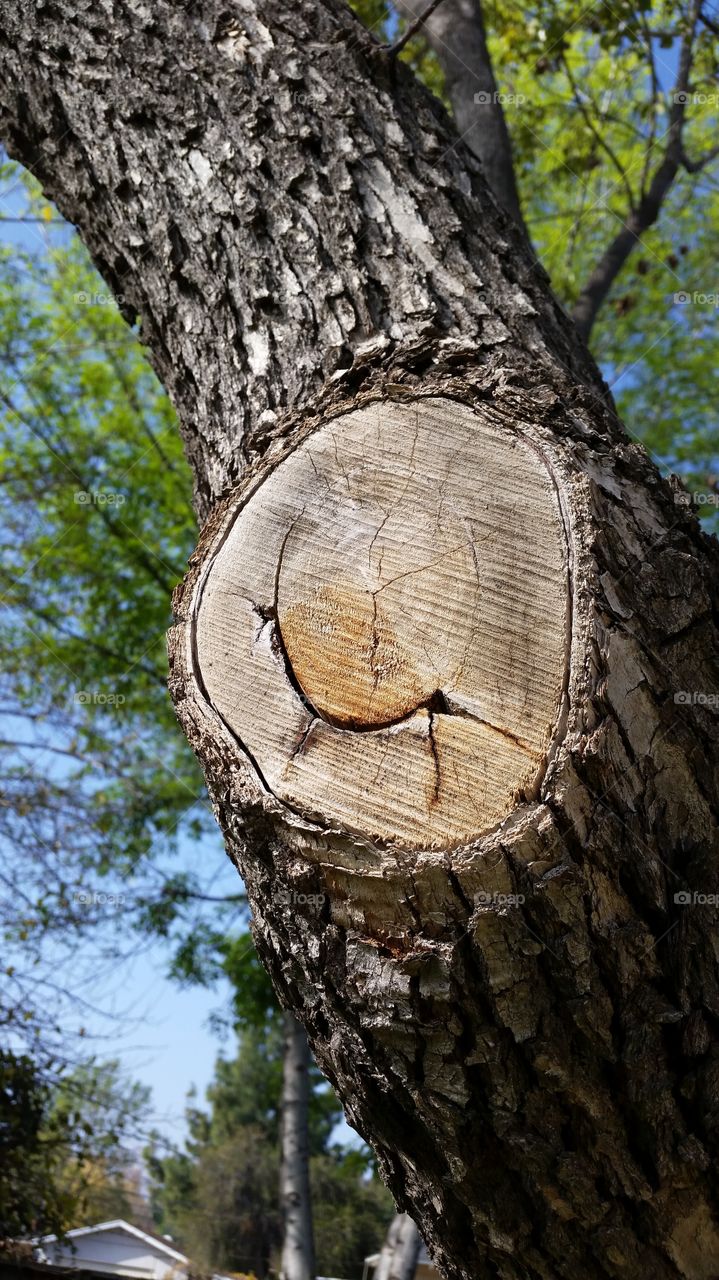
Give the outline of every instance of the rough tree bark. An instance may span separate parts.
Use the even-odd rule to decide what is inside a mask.
[[[284,1014],[284,1032],[283,1079],[281,1121],[281,1158],[280,1199],[283,1218],[283,1239],[280,1280],[315,1280],[315,1255],[309,1179],[309,1141],[308,1126],[310,1050],[303,1027],[290,1012]]]
[[[400,67],[387,60],[338,1],[245,0],[240,4],[122,1],[34,4],[7,0],[1,11],[0,133],[77,225],[128,316],[138,314],[152,360],[174,399],[195,477],[198,513],[210,516],[175,607],[171,684],[180,718],[202,762],[219,822],[252,900],[256,940],[283,1000],[305,1023],[318,1060],[336,1085],[354,1125],[372,1141],[399,1206],[412,1214],[449,1280],[577,1280],[706,1280],[717,1273],[718,989],[715,907],[719,802],[717,551],[673,488],[623,432],[595,367],[539,275],[522,238],[493,203],[473,156],[453,143],[446,118]],[[369,460],[381,494],[396,459],[383,423],[399,414],[435,418],[437,462],[452,502],[457,469],[442,431],[454,432],[454,405],[466,460],[471,422],[485,459],[511,441],[542,489],[544,506],[531,506],[520,466],[512,489],[478,486],[478,509],[453,513],[479,576],[494,538],[510,573],[512,537],[543,510],[536,543],[561,556],[566,586],[557,714],[533,742],[537,766],[489,803],[476,756],[463,751],[455,765],[481,799],[475,831],[444,841],[431,824],[426,840],[370,838],[362,818],[326,812],[330,797],[281,799],[206,694],[195,644],[203,585],[235,523],[251,513],[268,518],[262,495],[337,430],[336,472],[320,468],[335,515],[343,468],[364,539],[375,536],[367,488],[354,490],[353,424],[374,414],[378,443]],[[276,555],[278,591],[260,602],[248,650],[259,657],[267,640],[285,706],[319,709],[317,666],[306,695],[283,648],[279,607],[304,620],[295,661],[338,620],[366,618],[366,598],[385,584],[378,561],[348,556],[350,606],[322,623],[303,546],[286,534],[297,595],[284,597],[284,556]],[[476,619],[498,619],[493,674],[473,655],[470,725],[496,731],[486,773],[537,684],[526,666],[528,631],[500,579],[484,583]],[[366,723],[337,724],[337,705],[312,718],[345,739],[413,729],[411,767],[425,761],[435,717],[447,735],[462,731],[456,668],[440,670],[434,690],[419,667],[416,704],[404,721]],[[379,637],[348,642],[360,685],[399,615],[396,601]],[[536,618],[537,587],[550,580],[538,557],[526,563],[527,617]],[[430,612],[429,653],[441,656],[442,600]],[[546,619],[558,630],[561,606],[554,558]],[[395,473],[411,479],[411,456],[398,458]],[[413,657],[398,646],[398,671]]]

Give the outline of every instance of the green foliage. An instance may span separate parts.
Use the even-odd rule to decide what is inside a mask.
[[[520,9],[504,0],[488,0],[483,10],[494,69],[511,137],[519,191],[533,245],[559,299],[570,309],[605,250],[647,190],[666,141],[680,41],[688,26],[689,5],[616,2],[587,6],[574,0],[542,1]],[[719,356],[719,286],[709,267],[719,255],[719,191],[714,164],[696,175],[681,170],[658,219],[621,271],[592,335],[592,349],[610,384],[629,432],[644,443],[664,472],[679,472],[691,490],[705,496],[697,511],[713,527],[719,526],[719,421],[713,387]],[[706,155],[715,144],[719,61],[717,34],[704,26],[696,38],[685,132],[686,151],[692,161]],[[403,28],[390,6],[361,0],[351,6],[385,43]],[[409,44],[415,70],[432,91],[443,98],[441,70],[421,35]],[[691,301],[678,303],[674,296],[683,292]]]
[[[50,1122],[64,1128],[81,1128],[93,1141],[87,1154],[104,1161],[109,1174],[121,1174],[128,1167],[128,1151],[125,1142],[144,1137],[143,1127],[149,1119],[151,1090],[137,1081],[126,1081],[116,1059],[100,1062],[88,1061],[63,1074],[52,1092]]]
[[[201,1271],[250,1272],[261,1278],[267,1276],[271,1264],[281,1245],[281,1222],[279,1209],[277,1151],[268,1145],[264,1133],[250,1126],[205,1147],[195,1161],[186,1156],[177,1156],[153,1163],[152,1170],[158,1180],[156,1194],[162,1206],[160,1229],[171,1233]]]
[[[137,1083],[126,1084],[120,1075],[117,1062],[87,1063],[58,1076],[50,1062],[42,1065],[22,1054],[0,1049],[0,1238],[54,1233],[61,1236],[69,1229],[110,1213],[139,1216],[142,1200],[132,1178],[133,1155],[129,1144],[148,1113],[149,1091]]]
[[[326,1154],[312,1159],[310,1170],[313,1201],[313,1214],[319,1272],[323,1275],[345,1277],[349,1280],[359,1280],[362,1276],[362,1259],[380,1249],[394,1211],[392,1198],[375,1173],[368,1177],[353,1158],[356,1153],[349,1152],[341,1155]]]
[[[164,635],[169,619],[169,594],[180,576],[195,537],[189,472],[183,458],[172,410],[140,347],[92,267],[75,238],[42,254],[5,246],[0,255],[0,348],[4,360],[0,393],[0,460],[9,479],[2,491],[0,517],[7,546],[1,581],[8,612],[1,636],[7,672],[29,707],[38,704],[37,675],[48,703],[85,707],[78,726],[83,744],[92,744],[99,735],[126,738],[140,727],[151,732],[150,746],[166,747],[172,718],[165,691]],[[179,744],[169,762],[194,783],[196,776]],[[8,630],[23,625],[11,647]],[[73,699],[84,690],[90,695],[84,703]],[[124,700],[103,702],[101,694]],[[143,764],[153,762],[148,748]]]
[[[533,243],[560,299],[570,308],[610,243],[640,201],[663,155],[672,104],[679,41],[686,30],[688,7],[668,3],[585,6],[571,2],[534,5],[520,14],[503,0],[492,0],[485,12],[498,84],[509,97],[505,109],[513,143],[519,187]],[[719,289],[708,267],[719,251],[719,190],[711,167],[697,175],[681,170],[655,225],[645,234],[615,283],[592,335],[592,349],[611,385],[629,432],[644,443],[663,470],[680,472],[691,489],[713,490],[719,468],[719,426],[715,396],[708,393],[719,358],[719,329],[716,322]],[[715,143],[717,94],[717,38],[705,29],[698,37],[687,107],[686,148],[692,160],[706,154]],[[675,294],[688,292],[691,303],[676,303]],[[706,505],[700,513],[712,519],[715,508]]]
[[[99,1221],[123,1217],[140,1224],[149,1221],[148,1207],[140,1190],[141,1175],[138,1165],[138,1154],[146,1136],[150,1113],[150,1089],[135,1081],[125,1081],[116,1060],[103,1062],[86,1062],[63,1074],[53,1092],[48,1122],[62,1130],[81,1131],[85,1140],[80,1150],[68,1149],[56,1174],[56,1182],[75,1204],[72,1226],[90,1225]]]
[[[28,1057],[0,1049],[0,1237],[23,1237],[39,1232],[62,1234],[69,1224],[76,1203],[57,1182],[58,1148],[70,1135],[60,1126],[51,1127],[47,1123],[50,1092],[35,1063]]]
[[[222,967],[232,986],[232,1011],[238,1027],[249,1027],[260,1029],[274,1023],[279,1014],[279,1005],[267,972],[259,961],[252,937],[247,931],[237,936],[225,938],[222,948]]]
[[[146,934],[167,939],[174,951],[174,974],[186,981],[197,974],[200,955],[212,956],[224,937],[223,924],[244,916],[244,894],[219,895],[210,914],[200,874],[171,867],[184,840],[205,838],[220,849],[197,763],[176,723],[166,691],[165,632],[170,620],[170,595],[196,537],[190,479],[171,407],[139,344],[75,237],[49,238],[49,209],[26,174],[24,215],[40,218],[39,248],[0,247],[0,460],[6,480],[0,492],[3,563],[0,572],[0,733],[6,757],[0,813],[0,845],[5,869],[0,919],[7,969],[0,1016],[29,1045],[63,1039],[62,1019],[51,1014],[64,999],[56,980],[63,950],[81,939],[108,955]],[[15,165],[0,168],[0,180],[21,180]]]
[[[220,1056],[216,1063],[214,1080],[207,1091],[211,1119],[207,1137],[210,1142],[218,1141],[247,1125],[255,1125],[273,1146],[279,1142],[280,1102],[282,1084],[283,1032],[280,1011],[263,1026],[250,1026],[241,1030],[237,1055],[229,1059]],[[314,1063],[309,1070],[312,1089],[309,1111],[309,1138],[311,1155],[326,1149],[332,1131],[343,1115],[339,1101]]]

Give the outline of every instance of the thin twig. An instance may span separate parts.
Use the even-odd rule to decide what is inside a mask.
[[[634,198],[626,170],[621,163],[613,149],[602,134],[597,128],[584,102],[572,72],[568,58],[562,52],[561,61],[571,89],[575,103],[596,142],[606,153],[617,171],[624,186],[630,209],[634,209]],[[592,99],[592,105],[596,112],[596,106]]]
[[[421,28],[440,4],[442,0],[430,0],[430,1],[423,13],[416,18],[397,41],[390,45],[384,46],[382,51],[389,56],[394,57],[398,56],[406,45]]]
[[[699,172],[707,165],[719,155],[719,144],[709,150],[701,157],[695,160],[691,161],[684,150],[682,150],[682,163],[687,172],[691,174],[695,174]]]
[[[702,9],[699,15],[700,21],[712,32],[716,35],[719,35],[719,23],[708,17]]]

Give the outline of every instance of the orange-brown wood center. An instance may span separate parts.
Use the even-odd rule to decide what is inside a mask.
[[[416,670],[409,654],[389,622],[380,600],[369,591],[360,591],[348,586],[322,586],[307,600],[292,604],[281,611],[279,621],[283,644],[294,675],[303,692],[316,711],[331,723],[345,728],[370,728],[390,724],[405,717],[433,694],[432,680],[423,679]]]

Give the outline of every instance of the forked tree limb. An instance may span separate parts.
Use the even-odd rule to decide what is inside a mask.
[[[201,761],[228,849],[247,882],[258,946],[286,1006],[298,1015],[357,1128],[373,1143],[398,1204],[415,1218],[449,1280],[473,1280],[487,1271],[503,1280],[710,1280],[718,1258],[717,1113],[719,982],[715,941],[719,802],[717,551],[673,488],[623,433],[596,370],[468,153],[455,150],[443,116],[400,66],[393,80],[360,28],[336,1],[243,0],[242,6],[110,0],[102,12],[62,0],[42,9],[11,0],[0,9],[0,132],[78,227],[127,311],[138,311],[151,356],[177,407],[206,525],[176,603],[170,679],[179,717]],[[222,608],[204,633],[204,608],[219,591],[236,622],[223,633]],[[403,757],[385,780],[397,802],[381,807],[383,747]],[[374,775],[361,770],[382,739]],[[229,551],[240,520],[248,539]]]
[[[621,229],[612,239],[596,264],[581,291],[571,314],[584,341],[588,341],[599,311],[626,262],[646,231],[656,222],[672,187],[683,167],[690,173],[699,171],[713,156],[709,151],[695,170],[687,160],[683,140],[690,94],[690,77],[695,51],[696,31],[701,9],[700,0],[692,0],[689,10],[686,29],[681,39],[676,76],[668,109],[668,125],[661,149],[661,157],[638,201],[628,207]],[[651,163],[651,151],[646,162]]]
[[[478,158],[496,200],[528,235],[520,208],[510,137],[502,102],[512,98],[497,83],[488,46],[481,0],[445,0],[440,9],[421,24],[442,69],[459,136]],[[715,159],[719,150],[713,147],[697,158],[688,155],[682,141],[691,95],[689,88],[698,21],[702,21],[713,29],[696,0],[689,10],[688,27],[681,40],[680,55],[669,104],[667,130],[661,146],[659,163],[655,163],[653,133],[647,147],[648,184],[636,200],[629,186],[628,177],[611,145],[595,127],[565,58],[564,67],[576,103],[602,149],[607,152],[628,197],[622,229],[612,236],[582,287],[572,314],[584,341],[588,341],[597,318],[613,286],[644,233],[654,225],[681,170],[696,175]],[[420,12],[419,0],[396,0],[396,8],[409,19]],[[646,33],[651,57],[651,34]]]

